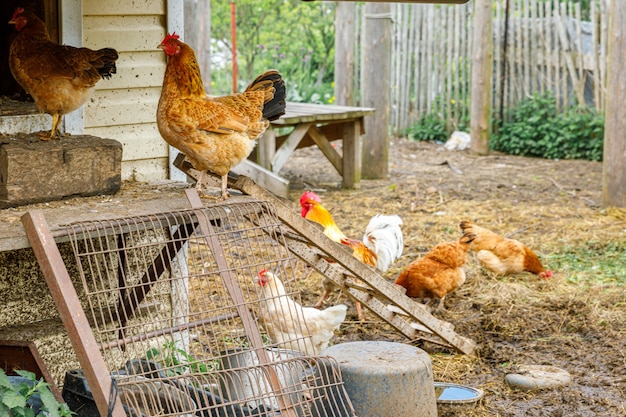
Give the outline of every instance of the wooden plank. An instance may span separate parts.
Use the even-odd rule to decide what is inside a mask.
[[[277,126],[288,125],[293,125],[301,123],[316,122],[326,122],[343,120],[347,119],[358,118],[374,114],[376,109],[370,108],[351,107],[331,105],[323,105],[307,103],[298,103],[288,102],[286,108],[286,114],[271,123]]]
[[[268,170],[248,160],[244,160],[241,164],[233,168],[231,172],[237,175],[245,175],[253,179],[266,189],[277,196],[284,198],[288,198],[289,188],[289,182]],[[179,153],[172,164],[189,176],[197,180],[201,171],[195,170],[184,154]],[[216,175],[209,172],[210,175],[204,175],[203,179],[203,183],[217,187],[221,187],[221,181]]]
[[[313,125],[310,123],[304,123],[298,125],[276,152],[271,163],[271,171],[275,173],[279,172],[284,165],[291,154],[295,149],[309,129]]]
[[[310,136],[314,142],[339,173],[339,174],[343,176],[344,170],[343,171],[342,161],[346,156],[346,154],[342,157],[333,147],[329,141],[321,131],[320,129],[312,125],[308,132]],[[344,136],[343,145],[344,143],[344,152],[346,143],[351,141],[353,138]]]
[[[109,404],[111,388],[113,382],[90,327],[89,323],[83,312],[82,306],[65,265],[41,210],[34,210],[23,215],[21,219],[56,306],[81,365],[100,415],[116,417],[127,417],[120,401]]]
[[[360,128],[357,121],[353,123],[346,123],[344,126],[343,156],[342,185],[345,188],[354,188],[358,186],[361,176],[362,162],[361,151]]]

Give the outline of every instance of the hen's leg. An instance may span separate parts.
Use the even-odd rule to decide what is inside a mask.
[[[357,316],[359,321],[363,321],[365,320],[362,309],[361,303],[357,301],[356,303],[355,301],[355,307],[357,312]]]
[[[221,177],[221,198],[224,200],[230,197],[230,195],[227,190],[228,173]]]
[[[197,180],[195,188],[200,196],[203,196],[202,184],[202,180],[204,175],[204,171],[200,171],[199,176]]]
[[[52,116],[52,125],[49,137],[46,133],[42,133],[38,134],[40,136],[41,140],[52,140],[56,138],[59,124],[62,117],[59,113],[54,113]]]
[[[444,294],[444,296],[440,298],[438,305],[436,309],[438,311],[445,310],[444,302],[445,296]]]

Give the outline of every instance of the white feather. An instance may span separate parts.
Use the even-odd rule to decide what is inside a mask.
[[[399,258],[403,251],[403,237],[401,229],[402,221],[398,215],[381,215],[379,214],[372,217],[367,227],[363,237],[363,241],[368,248],[376,254],[377,258],[377,267],[380,271],[385,272],[395,260]]]

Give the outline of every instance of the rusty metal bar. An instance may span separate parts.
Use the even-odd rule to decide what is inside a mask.
[[[271,363],[256,323],[250,311],[246,308],[244,296],[236,280],[232,275],[227,263],[224,250],[212,230],[212,226],[203,214],[202,210],[204,206],[195,189],[186,189],[185,192],[192,208],[196,213],[200,229],[203,233],[205,242],[211,250],[227,290],[238,312],[246,333],[261,365],[266,365]],[[273,391],[279,395],[276,396],[281,412],[286,417],[298,417],[287,395],[283,395],[285,391],[280,382],[277,373],[273,367],[263,367],[264,372],[266,372],[268,380]]]
[[[204,325],[218,322],[238,317],[238,313],[232,313],[201,320],[199,320],[176,326],[169,327],[154,331],[140,334],[132,337],[125,337],[124,339],[113,342],[99,344],[102,349],[110,349],[114,347],[120,347],[127,344],[149,339],[170,334],[176,332],[187,330],[204,326]]]
[[[126,297],[121,296],[118,304],[117,313],[120,325],[119,335],[118,336],[120,340],[124,338],[124,328],[127,322],[133,315],[136,308],[143,300],[154,284],[166,269],[170,267],[172,260],[187,240],[193,233],[198,224],[189,223],[184,225],[180,225],[174,234],[171,241],[170,240],[155,258],[150,266],[143,275],[141,281],[141,285],[137,287],[133,287],[132,292]],[[120,269],[120,276],[122,271]],[[125,259],[125,257],[119,259]]]
[[[23,215],[21,219],[31,245],[33,249],[72,344],[81,364],[99,412],[101,416],[120,417],[127,417],[121,403],[116,397],[112,378],[101,355],[88,321],[84,315],[83,309],[68,272],[41,210],[34,210]]]

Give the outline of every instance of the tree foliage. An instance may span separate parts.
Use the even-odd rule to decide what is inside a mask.
[[[288,84],[288,100],[293,101],[310,101],[327,102],[332,100],[332,90],[334,54],[334,3],[326,2],[303,2],[299,0],[252,0],[236,3],[236,23],[237,61],[239,69],[238,78],[242,80],[241,86],[244,86],[258,74],[270,68],[275,68],[280,71]],[[212,40],[213,70],[218,73],[213,76],[214,81],[220,77],[228,77],[231,70],[231,2],[224,0],[212,1]],[[229,84],[217,85],[213,83],[213,94],[228,93]]]

